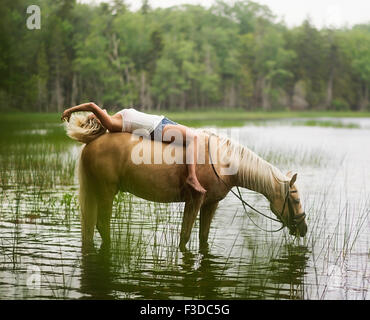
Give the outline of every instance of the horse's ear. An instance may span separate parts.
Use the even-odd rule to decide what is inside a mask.
[[[297,173],[295,173],[292,177],[289,184],[291,188],[292,186],[293,188],[293,186],[296,181],[297,177]]]

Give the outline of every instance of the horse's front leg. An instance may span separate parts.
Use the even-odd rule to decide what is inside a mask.
[[[185,202],[185,206],[183,216],[182,226],[181,229],[180,242],[179,246],[181,251],[186,251],[186,245],[190,238],[191,231],[193,227],[196,217],[201,205],[204,198],[204,195],[196,192],[192,192],[192,196]]]
[[[206,203],[201,206],[200,211],[200,223],[199,234],[200,250],[202,250],[206,251],[208,248],[208,239],[210,227],[211,222],[213,218],[219,202],[217,200],[216,202]]]

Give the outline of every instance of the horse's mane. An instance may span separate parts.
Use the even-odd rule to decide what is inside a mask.
[[[289,179],[278,169],[245,146],[244,146],[228,137],[214,133],[209,130],[203,130],[204,133],[208,135],[216,135],[218,139],[211,140],[211,147],[217,148],[218,147],[221,152],[220,159],[222,163],[227,163],[237,165],[238,169],[237,173],[240,183],[247,188],[259,192],[268,196],[269,197],[273,197],[276,190],[276,183],[280,184],[280,190],[283,195],[286,191],[286,184]]]

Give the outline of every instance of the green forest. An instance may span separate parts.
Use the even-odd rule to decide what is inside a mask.
[[[144,0],[140,9],[134,11],[123,1],[117,0],[94,5],[78,3],[74,0],[1,0],[0,8],[0,109],[4,111],[16,110],[46,112],[59,112],[65,107],[88,101],[93,101],[112,110],[129,106],[139,106],[141,110],[186,110],[204,108],[232,108],[269,111],[288,110],[362,110],[369,110],[370,62],[370,23],[351,27],[317,29],[308,19],[299,26],[290,29],[267,7],[251,1],[239,1],[231,4],[226,1],[216,1],[212,7],[185,5],[168,8],[152,8],[150,2]],[[27,7],[32,4],[39,5],[41,12],[41,28],[30,30],[26,27]]]

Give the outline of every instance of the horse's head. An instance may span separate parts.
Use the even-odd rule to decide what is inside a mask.
[[[288,227],[290,234],[294,235],[298,235],[302,237],[306,236],[307,230],[307,225],[305,219],[305,213],[302,208],[299,192],[295,184],[297,178],[297,174],[292,175],[290,171],[287,175],[290,179],[286,186],[286,190],[283,195],[276,196],[271,202],[270,207],[276,216],[281,220],[284,225]]]

